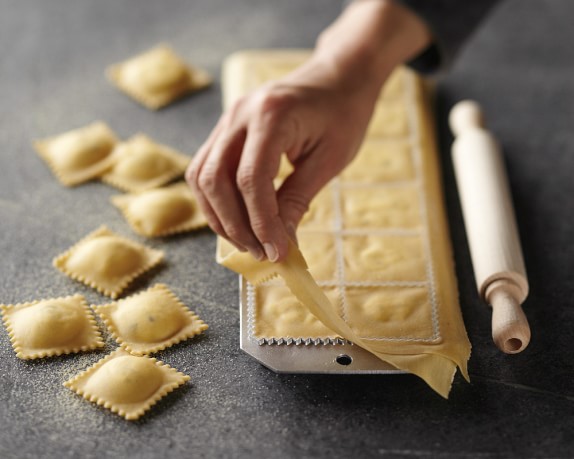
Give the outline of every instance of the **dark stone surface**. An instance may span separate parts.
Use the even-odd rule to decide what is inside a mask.
[[[573,271],[574,263],[572,177],[574,169],[574,56],[572,24],[574,4],[568,0],[512,1],[498,8],[439,86],[437,118],[444,158],[445,188],[464,316],[474,353],[470,361],[471,385],[456,377],[449,401],[443,400],[414,376],[311,376],[274,374],[240,352],[237,278],[214,263],[214,236],[207,231],[150,243],[167,251],[167,264],[134,286],[142,287],[157,281],[165,282],[212,327],[205,335],[160,353],[158,357],[193,377],[185,389],[172,393],[139,422],[131,423],[91,405],[62,386],[63,381],[105,355],[103,351],[26,363],[15,358],[5,329],[0,330],[0,456],[4,458],[123,457],[437,457],[441,458],[566,457],[574,456]],[[208,134],[220,111],[219,85],[157,113],[149,112],[117,92],[103,78],[103,68],[162,41],[170,41],[184,57],[218,75],[223,57],[238,49],[265,47],[311,47],[318,32],[339,13],[339,1],[172,0],[156,1],[0,0],[0,255],[0,303],[15,303],[79,292],[98,305],[106,299],[63,276],[50,265],[52,258],[102,223],[129,237],[134,235],[108,199],[116,191],[97,182],[69,190],[59,185],[31,147],[31,141],[100,119],[107,121],[123,138],[140,131],[191,154]],[[507,357],[495,348],[490,337],[490,311],[477,298],[448,152],[450,137],[445,121],[449,107],[461,98],[475,98],[483,104],[489,124],[504,146],[532,290],[525,306],[533,330],[532,344],[521,354]],[[108,336],[108,350],[115,347]]]

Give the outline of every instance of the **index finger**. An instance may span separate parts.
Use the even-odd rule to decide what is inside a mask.
[[[265,250],[267,257],[270,261],[279,261],[287,255],[288,245],[288,236],[283,223],[280,217],[276,191],[273,182],[279,168],[281,154],[290,149],[293,143],[294,133],[286,122],[278,122],[272,117],[254,119],[249,127],[237,173],[237,185],[242,195],[249,217],[251,228]]]

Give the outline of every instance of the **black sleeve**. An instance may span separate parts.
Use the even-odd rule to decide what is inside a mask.
[[[488,13],[500,0],[395,0],[415,13],[428,25],[434,38],[434,43],[408,64],[413,68],[423,73],[430,73],[449,67],[462,46]]]

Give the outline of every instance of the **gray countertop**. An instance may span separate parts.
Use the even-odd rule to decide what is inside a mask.
[[[166,251],[167,264],[138,281],[132,290],[158,282],[166,283],[211,326],[204,335],[159,353],[158,357],[193,378],[185,387],[168,396],[140,421],[131,423],[85,401],[62,386],[62,382],[104,356],[105,351],[26,362],[16,359],[4,327],[0,331],[0,456],[4,458],[121,457],[397,457],[497,458],[502,457],[571,457],[574,453],[574,390],[573,337],[574,207],[572,174],[574,170],[574,57],[572,20],[574,5],[570,0],[512,1],[501,5],[472,40],[450,73],[438,81],[437,118],[442,153],[445,190],[464,318],[474,351],[469,364],[471,384],[456,376],[449,401],[443,400],[413,375],[330,376],[273,374],[239,350],[238,278],[214,263],[215,237],[208,230],[149,243]],[[210,131],[220,112],[219,84],[157,113],[142,108],[107,84],[103,68],[166,40],[185,57],[218,77],[222,60],[233,51],[248,48],[311,47],[317,34],[339,14],[339,1],[107,0],[0,0],[0,303],[17,303],[78,292],[97,305],[107,299],[58,273],[51,265],[52,258],[103,223],[121,234],[137,239],[108,199],[118,191],[97,182],[70,189],[62,187],[31,148],[31,141],[102,119],[124,138],[140,131],[192,155]],[[530,346],[520,355],[508,356],[497,351],[490,338],[490,311],[477,298],[448,151],[451,139],[445,122],[449,107],[461,98],[475,98],[483,104],[489,124],[504,146],[532,292],[524,306],[534,332]],[[108,336],[106,352],[116,347]]]

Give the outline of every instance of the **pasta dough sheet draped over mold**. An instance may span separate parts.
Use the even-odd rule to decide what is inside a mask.
[[[292,244],[287,260],[281,263],[258,262],[247,253],[240,253],[224,240],[219,240],[217,258],[218,262],[243,275],[248,282],[252,338],[265,344],[281,338],[309,340],[327,345],[335,338],[343,337],[369,351],[395,367],[418,375],[443,397],[447,398],[457,367],[468,380],[467,363],[470,353],[470,346],[461,316],[441,186],[432,120],[429,109],[428,88],[417,75],[405,68],[399,68],[390,77],[380,95],[364,142],[355,160],[316,197],[298,229],[299,248]],[[310,55],[305,51],[251,51],[233,55],[225,64],[223,83],[225,104],[229,106],[236,98],[270,79],[277,78],[301,64]],[[290,167],[280,167],[276,187],[290,172]],[[286,282],[287,288],[275,278],[278,274]]]

